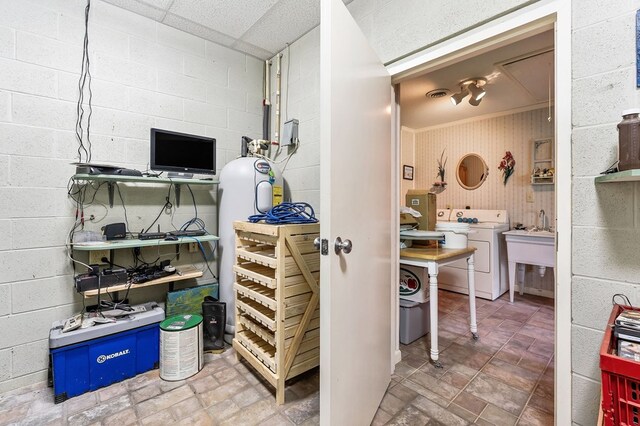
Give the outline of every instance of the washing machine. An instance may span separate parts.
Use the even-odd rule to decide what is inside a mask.
[[[477,249],[474,256],[476,296],[490,300],[495,300],[508,290],[508,268],[506,242],[502,232],[509,230],[509,218],[506,210],[458,209],[447,210],[437,211],[438,221],[449,221],[470,220],[470,228],[473,232],[469,234],[468,245]],[[449,265],[441,267],[438,274],[438,283],[440,288],[468,295],[466,260],[459,260]]]

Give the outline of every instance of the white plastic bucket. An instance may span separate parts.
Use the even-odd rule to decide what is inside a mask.
[[[453,249],[460,249],[467,248],[469,230],[470,230],[468,223],[454,222],[436,222],[436,231],[443,232],[445,236],[445,242],[441,246],[442,248]]]

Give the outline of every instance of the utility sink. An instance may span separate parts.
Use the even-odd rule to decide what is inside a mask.
[[[503,233],[506,239],[509,270],[510,296],[510,301],[513,303],[516,277],[516,268],[518,271],[518,281],[520,284],[520,294],[523,295],[524,283],[524,274],[525,264],[536,265],[541,277],[545,275],[546,267],[553,267],[555,275],[555,232],[539,230],[511,230]]]

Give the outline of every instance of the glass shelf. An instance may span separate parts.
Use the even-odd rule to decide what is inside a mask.
[[[146,247],[185,244],[196,242],[218,241],[220,237],[213,235],[201,235],[203,236],[189,237],[178,237],[178,240],[173,240],[157,239],[147,240],[131,239],[115,240],[93,243],[74,243],[72,246],[74,250],[83,251],[108,250],[113,250],[140,247]]]
[[[640,169],[633,169],[620,172],[603,175],[595,178],[595,183],[610,183],[621,182],[640,181]]]
[[[108,186],[109,206],[113,208],[114,190],[114,183],[122,182],[124,183],[147,184],[175,185],[176,206],[180,207],[180,193],[181,185],[207,186],[211,186],[219,184],[218,180],[197,179],[175,178],[169,178],[142,176],[112,175],[104,174],[75,174],[72,178],[74,182],[81,181],[91,181],[106,182]]]

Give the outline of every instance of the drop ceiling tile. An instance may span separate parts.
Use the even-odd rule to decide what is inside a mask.
[[[231,48],[244,52],[250,55],[260,59],[268,59],[275,56],[276,51],[268,51],[262,48],[249,43],[245,42],[241,40],[238,40],[232,44]]]
[[[250,28],[241,38],[242,41],[262,48],[268,51],[277,52],[283,49],[287,43],[291,43],[299,38],[319,23],[320,15],[320,3],[316,0],[281,0],[264,15],[262,19]]]
[[[273,6],[279,1],[277,0],[263,0],[259,1],[251,0],[211,0],[205,3],[200,0],[180,0],[173,3],[169,10],[172,14],[180,16],[202,25],[236,38],[238,38],[243,34],[269,10]]]
[[[156,8],[161,9],[166,11],[169,7],[174,1],[175,0],[136,0],[138,1],[145,4],[152,6]]]
[[[234,38],[210,28],[193,22],[183,17],[178,16],[168,12],[167,14],[162,22],[167,25],[181,30],[210,41],[226,46],[230,46],[236,40]]]
[[[137,14],[151,19],[157,21],[161,21],[165,15],[167,11],[133,0],[104,0],[105,2]]]

